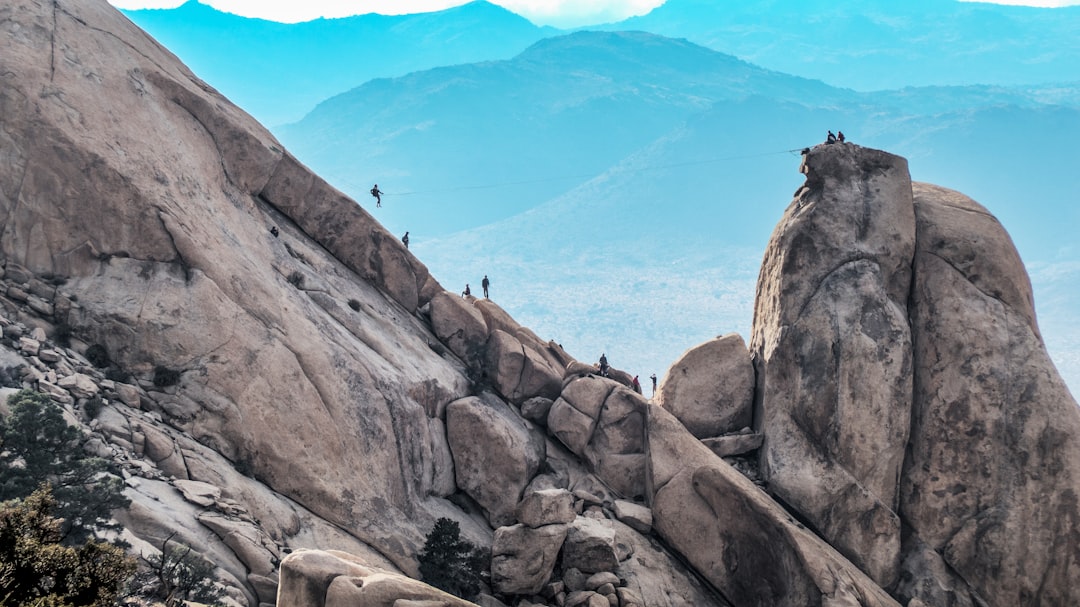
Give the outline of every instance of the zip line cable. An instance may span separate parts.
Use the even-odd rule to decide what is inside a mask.
[[[408,196],[447,193],[501,188],[522,185],[529,185],[576,179],[594,178],[604,173],[585,173],[570,175],[556,176],[483,184],[453,186],[427,190],[396,192],[387,192],[380,189],[380,195],[385,196]],[[737,160],[765,157],[786,154],[794,154],[801,153],[804,148],[744,155],[738,155],[715,158],[641,167],[623,170],[619,173],[639,173],[691,166],[695,166]],[[367,191],[367,186],[362,186],[346,178],[339,178],[340,182],[363,191]]]

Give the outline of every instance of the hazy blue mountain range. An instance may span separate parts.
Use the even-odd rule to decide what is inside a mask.
[[[843,129],[853,141],[908,156],[914,178],[958,189],[982,202],[1007,225],[1028,264],[1045,263],[1060,283],[1057,303],[1039,301],[1049,343],[1061,350],[1080,345],[1076,306],[1079,251],[1072,247],[1080,220],[1080,174],[1071,169],[1073,143],[1080,134],[1077,87],[928,87],[866,94],[766,70],[687,42],[644,33],[580,32],[541,41],[511,60],[440,68],[372,82],[326,101],[299,123],[277,130],[290,150],[370,208],[366,189],[376,181],[388,193],[376,215],[394,232],[410,231],[414,248],[446,285],[476,283],[484,273],[501,277],[496,297],[522,321],[563,340],[572,353],[605,351],[632,369],[659,373],[685,348],[724,331],[748,332],[756,268],[773,225],[801,180],[798,149],[822,141],[826,129]]]
[[[153,9],[122,11],[133,21],[182,59],[192,70],[269,127],[298,120],[322,100],[378,77],[392,76],[442,65],[508,58],[539,39],[558,30],[537,27],[524,18],[483,0],[439,12],[396,16],[370,14],[338,19],[322,19],[296,24],[285,24],[224,13],[193,0],[173,9]]]
[[[898,88],[917,85],[1018,84],[1080,80],[1080,6],[1049,9],[944,0],[871,0],[849,1],[823,0],[766,0],[746,3],[730,0],[669,0],[648,14],[605,27],[643,30],[671,37],[679,37],[766,67],[861,90]]]
[[[866,94],[766,69],[688,42],[642,33],[580,32],[539,41],[513,58],[447,66],[369,82],[326,100],[299,123],[274,129],[292,152],[372,211],[395,233],[410,231],[413,248],[448,288],[476,287],[485,272],[493,278],[492,296],[520,321],[586,359],[605,350],[614,365],[645,375],[662,372],[682,350],[722,332],[748,333],[757,268],[770,231],[800,182],[798,149],[822,141],[826,129],[843,129],[854,142],[907,156],[914,178],[958,189],[987,206],[1012,234],[1031,272],[1045,339],[1067,382],[1080,386],[1080,250],[1073,244],[1080,221],[1080,183],[1071,148],[1080,131],[1080,78],[1066,74],[1057,83],[1034,78],[1021,86],[990,85],[911,87],[902,74],[893,75],[905,88]],[[374,209],[367,189],[376,181],[386,193],[382,209]],[[841,74],[847,66],[824,54],[818,67]],[[1031,53],[1038,42],[1002,40],[997,42]],[[208,82],[227,92],[225,84],[196,69]],[[1022,63],[1039,60],[1019,52],[1010,61]],[[660,8],[669,11],[695,4],[676,2]],[[751,20],[751,9],[729,9]],[[913,62],[931,73],[935,62]],[[405,47],[389,44],[387,56]]]

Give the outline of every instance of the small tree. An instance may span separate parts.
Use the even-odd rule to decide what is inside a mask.
[[[57,505],[49,486],[45,484],[24,500],[5,502],[0,508],[0,605],[40,605],[109,607],[113,605],[123,584],[135,571],[135,560],[125,556],[121,548],[102,542],[89,542],[77,547],[59,545],[61,521],[50,514]]]
[[[485,574],[488,569],[489,558],[486,552],[460,537],[460,528],[457,522],[447,518],[438,518],[431,532],[426,536],[425,545],[418,556],[420,573],[424,582],[449,593],[468,600],[473,598],[479,593]]]
[[[22,390],[7,399],[11,414],[0,423],[0,500],[28,497],[43,481],[50,483],[55,501],[55,514],[63,520],[60,529],[62,539],[71,546],[87,541],[95,529],[113,529],[119,526],[109,523],[112,510],[128,506],[130,502],[122,493],[124,485],[120,478],[109,474],[109,465],[104,459],[88,456],[81,448],[82,432],[66,423],[61,408],[46,396],[30,390]]]
[[[143,557],[150,569],[136,576],[135,584],[140,595],[161,599],[169,607],[184,605],[187,599],[207,604],[214,604],[224,596],[224,590],[214,582],[214,566],[192,550],[191,546],[171,541],[176,533],[172,533],[163,541],[160,554]]]

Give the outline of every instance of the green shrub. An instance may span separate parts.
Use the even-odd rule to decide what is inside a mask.
[[[175,534],[170,534],[161,545],[161,553],[144,558],[149,569],[136,575],[133,583],[136,593],[145,597],[160,599],[169,607],[181,605],[190,600],[206,604],[214,604],[224,597],[225,591],[216,584],[213,574],[215,567],[193,551],[190,546],[171,541]]]
[[[432,530],[426,537],[425,545],[418,556],[421,578],[426,583],[456,596],[469,600],[473,599],[479,592],[489,567],[489,558],[487,552],[460,537],[460,528],[457,522],[447,518],[440,518],[436,522]]]
[[[158,365],[154,371],[153,384],[160,388],[172,386],[178,384],[181,376],[181,371],[172,369]]]
[[[101,542],[91,541],[76,547],[60,545],[62,520],[51,515],[57,504],[46,483],[23,500],[6,502],[0,506],[0,604],[8,605],[71,606],[109,607],[114,605],[123,585],[135,571],[135,560],[126,556],[120,548]]]
[[[8,398],[9,415],[0,424],[0,500],[27,498],[45,481],[51,485],[56,504],[56,514],[63,520],[60,529],[62,539],[70,545],[84,543],[96,529],[113,529],[118,527],[110,522],[112,510],[128,506],[130,502],[123,494],[124,482],[117,476],[110,474],[110,466],[104,459],[87,456],[81,447],[82,433],[76,428],[68,425],[61,409],[46,396],[30,390],[22,390]]]
[[[93,344],[87,348],[85,355],[86,359],[97,368],[105,368],[109,366],[111,362],[107,349],[101,344]]]
[[[84,411],[88,419],[95,419],[100,413],[104,405],[103,399],[100,395],[96,395],[89,399],[88,399],[84,406]]]

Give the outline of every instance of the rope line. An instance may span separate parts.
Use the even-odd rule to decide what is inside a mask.
[[[483,184],[452,186],[443,188],[397,192],[388,192],[380,189],[381,196],[392,196],[396,197],[482,190],[523,185],[529,185],[559,181],[592,178],[603,173],[582,173],[570,175],[556,176]],[[696,166],[736,160],[756,158],[786,154],[799,154],[805,148],[794,149],[753,154],[728,156],[708,159],[641,167],[625,170],[620,173],[639,173],[691,166]],[[354,188],[367,191],[367,186],[362,186],[346,178],[341,178],[337,180]]]

